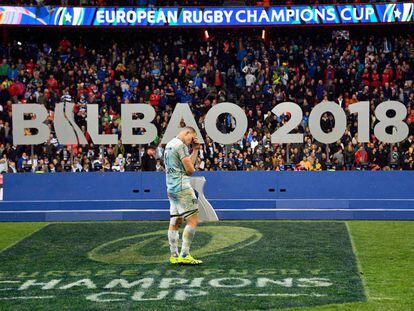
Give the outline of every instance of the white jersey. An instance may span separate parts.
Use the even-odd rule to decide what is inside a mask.
[[[164,154],[164,161],[165,165],[166,177],[167,193],[175,193],[186,189],[191,188],[190,182],[190,178],[188,175],[182,162],[182,159],[190,156],[188,148],[183,142],[183,141],[176,137],[171,140],[166,146]]]

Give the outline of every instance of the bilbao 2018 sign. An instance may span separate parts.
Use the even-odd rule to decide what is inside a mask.
[[[244,110],[235,104],[225,102],[213,106],[208,112],[205,118],[204,125],[207,135],[214,141],[221,144],[233,144],[243,138],[247,131],[248,123]],[[49,139],[50,133],[50,128],[45,122],[48,116],[48,112],[44,106],[37,104],[14,104],[12,108],[13,130],[14,145],[28,145],[45,143]],[[154,108],[146,104],[125,104],[121,106],[122,132],[121,140],[125,144],[147,144],[153,142],[157,135],[157,128],[152,122],[156,115]],[[325,144],[334,143],[342,137],[346,129],[347,121],[345,111],[337,104],[333,102],[322,102],[314,107],[309,116],[308,124],[311,135],[318,141]],[[407,114],[406,106],[397,101],[386,101],[379,104],[374,112],[377,121],[374,127],[374,134],[378,140],[387,143],[396,143],[405,140],[410,132],[408,126],[404,121]],[[75,122],[73,112],[74,103],[62,103],[56,105],[55,111],[54,126],[58,141],[62,144],[84,144],[88,143],[82,131]],[[290,113],[290,119],[271,134],[271,143],[302,143],[304,139],[304,133],[291,133],[301,122],[303,118],[303,112],[299,105],[292,102],[284,102],[275,106],[271,112],[277,116]],[[166,130],[162,138],[163,145],[176,136],[180,129],[182,119],[187,126],[191,126],[195,128],[201,142],[204,143],[201,133],[188,104],[177,104],[173,112]],[[87,108],[87,130],[94,144],[117,144],[118,134],[99,134],[99,106],[91,103]],[[358,142],[370,142],[370,106],[368,100],[349,105],[349,114],[358,114]],[[222,133],[217,127],[217,118],[223,114],[231,114],[235,120],[235,128],[229,133]],[[331,132],[326,132],[321,128],[320,119],[326,113],[332,114],[335,120],[335,124]],[[27,135],[25,129],[37,129],[37,134]],[[132,130],[136,128],[144,129],[140,135],[135,135]],[[36,116],[27,120],[26,115]],[[138,113],[142,118],[134,118]],[[390,111],[394,113],[386,114]],[[391,131],[386,130],[391,127]]]

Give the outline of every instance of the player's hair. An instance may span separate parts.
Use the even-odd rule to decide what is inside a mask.
[[[182,130],[187,130],[194,134],[196,133],[196,131],[193,127],[189,126],[185,126]]]

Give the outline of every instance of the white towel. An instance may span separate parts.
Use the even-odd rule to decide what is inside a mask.
[[[193,188],[198,194],[198,196],[199,218],[201,222],[210,221],[218,221],[219,219],[215,211],[212,206],[205,197],[203,190],[204,189],[204,185],[206,181],[205,177],[199,176],[201,177],[191,177],[190,180],[191,185]]]

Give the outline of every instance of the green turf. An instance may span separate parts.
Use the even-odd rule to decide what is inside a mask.
[[[365,286],[368,302],[332,305],[306,309],[310,311],[335,310],[348,311],[403,311],[414,310],[414,226],[414,222],[410,221],[349,221],[348,225],[354,244],[365,282]],[[289,309],[289,311],[294,310],[302,310],[300,309]]]
[[[42,228],[46,223],[0,223],[0,250],[5,249],[3,248],[9,247],[20,240],[24,238],[28,235],[33,233],[33,232]]]
[[[358,259],[354,257],[345,222],[220,222],[218,230],[209,225],[200,230],[196,236],[193,254],[200,252],[207,263],[200,269],[190,267],[174,269],[159,261],[167,256],[168,248],[165,242],[165,223],[155,222],[131,222],[54,224],[46,227],[0,253],[0,288],[11,287],[12,291],[0,291],[0,297],[35,296],[56,296],[52,299],[38,300],[0,301],[0,310],[117,310],[174,310],[178,309],[207,310],[243,310],[288,308],[288,310],[347,310],[414,310],[413,294],[414,222],[347,222]],[[145,297],[153,297],[164,290],[169,292],[164,300],[150,302],[132,301],[131,296],[135,291],[143,291],[137,286],[128,289],[124,288],[102,289],[108,281],[122,278],[129,281],[147,278],[154,279],[155,284],[148,289]],[[202,288],[192,288],[208,292],[208,296],[192,297],[184,301],[175,300],[180,289],[189,290],[188,283],[166,289],[158,289],[160,278],[176,278],[191,280],[195,286],[197,278],[204,278]],[[16,242],[25,237],[29,232],[39,229],[44,224],[0,224],[0,249]],[[249,286],[237,288],[216,288],[209,286],[208,281],[230,277],[246,279],[252,282]],[[19,291],[13,290],[29,279],[36,279],[40,282],[62,279],[55,289],[41,290],[39,286]],[[111,298],[126,299],[122,302],[98,303],[84,299],[87,295],[111,290]],[[234,297],[235,293],[319,294],[328,296],[268,297]],[[292,287],[286,287],[275,284],[260,288],[255,286],[259,277],[282,281],[292,278]],[[298,279],[314,277],[328,279],[334,285],[326,287],[300,287],[309,284]],[[84,285],[65,290],[58,287],[87,278],[98,288],[88,288]],[[364,294],[357,267],[358,261],[365,286]],[[17,285],[3,283],[7,280],[20,281]],[[234,234],[232,227],[241,227],[238,234]],[[220,232],[225,237],[220,237],[214,232]]]
[[[53,224],[46,227],[0,254],[1,271],[4,280],[19,282],[10,286],[11,290],[3,291],[3,298],[53,296],[53,298],[3,301],[7,307],[31,310],[35,308],[55,310],[57,306],[73,310],[141,308],[147,310],[187,309],[193,307],[198,310],[248,310],[318,305],[366,300],[364,294],[345,223],[336,222],[223,222],[202,226],[193,245],[193,254],[202,256],[206,264],[202,267],[172,267],[165,262],[168,257],[165,223],[144,223],[99,223]],[[114,287],[110,296],[105,294],[105,298],[122,299],[122,302],[92,302],[93,295],[105,292],[111,281],[122,278],[130,282],[144,279],[153,283],[143,292],[146,296],[140,296],[140,286],[129,288]],[[39,286],[16,289],[30,279],[39,282],[50,282],[54,279],[61,281],[50,289],[43,289]],[[186,283],[170,286],[164,284],[178,277],[176,281]],[[164,296],[163,300],[141,301],[150,297]],[[204,294],[198,297],[183,298],[183,294]]]

